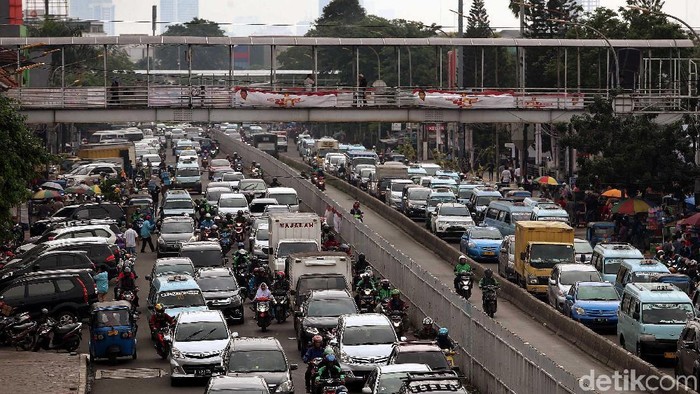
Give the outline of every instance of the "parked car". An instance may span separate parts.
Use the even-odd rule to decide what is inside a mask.
[[[0,288],[4,287],[14,280],[32,272],[39,271],[53,271],[67,269],[85,269],[95,271],[95,264],[89,259],[85,253],[73,251],[51,251],[42,254],[35,259],[7,265],[0,270]]]
[[[65,206],[57,211],[49,218],[37,221],[32,224],[30,228],[30,236],[36,236],[42,234],[50,223],[57,222],[62,222],[74,220],[114,219],[119,223],[125,223],[126,218],[124,212],[120,206],[113,203],[102,202],[100,203],[87,203],[76,205]]]

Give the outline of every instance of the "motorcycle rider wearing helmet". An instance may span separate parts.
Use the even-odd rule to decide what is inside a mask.
[[[383,279],[379,281],[378,298],[381,301],[389,299],[392,297],[392,290],[390,281],[387,279]]]
[[[277,178],[273,178],[271,182],[270,187],[280,187],[282,186],[279,182]]]
[[[364,253],[360,253],[357,258],[357,260],[355,263],[355,272],[356,272],[360,273],[365,271],[369,266],[369,264]]]
[[[149,321],[149,325],[151,332],[152,336],[161,329],[166,328],[171,328],[175,326],[175,319],[166,312],[166,308],[161,304],[159,303],[154,306],[155,313],[150,317]]]
[[[338,248],[340,245],[333,234],[328,234],[328,239],[324,242],[323,247],[327,250],[335,248]]]
[[[311,387],[312,370],[314,366],[311,363],[311,361],[317,358],[324,358],[323,338],[319,335],[312,336],[311,347],[308,348],[302,358],[304,363],[308,364],[307,369],[305,373],[305,381],[306,391],[309,392]]]
[[[217,238],[218,240],[219,236],[218,225],[215,224],[210,227],[209,239],[210,238]]]
[[[204,216],[204,218],[200,223],[200,229],[206,229],[211,228],[214,224],[214,222],[210,213],[206,213]]]
[[[493,271],[490,269],[486,269],[484,273],[484,277],[480,279],[479,284],[479,288],[481,289],[485,286],[498,286],[498,282],[493,276]]]
[[[241,210],[240,209],[237,213],[235,218],[233,219],[235,224],[241,225],[242,226],[246,226],[248,223],[248,219],[244,216],[244,212]]]
[[[138,300],[138,295],[136,283],[136,276],[132,271],[130,267],[125,267],[123,271],[117,276],[115,291],[115,298],[118,298],[118,295],[125,291],[132,291],[134,294],[134,299],[133,303],[135,307],[139,307]]]
[[[391,292],[391,298],[387,304],[388,310],[391,311],[401,311],[401,312],[405,311],[408,307],[404,301],[400,298],[400,294],[401,294],[399,289],[393,289]]]
[[[249,265],[249,256],[248,252],[245,248],[245,245],[241,242],[237,244],[237,250],[233,256],[233,267],[235,271],[241,264],[245,265]]]
[[[433,320],[429,317],[425,317],[422,322],[422,328],[414,332],[414,334],[417,339],[428,340],[435,340],[438,335],[438,331],[434,327]]]
[[[362,221],[364,213],[363,212],[360,208],[360,204],[359,201],[355,201],[353,205],[353,207],[350,211],[350,213],[354,218],[359,220]]]
[[[357,284],[357,289],[359,293],[362,289],[370,288],[373,290],[377,290],[376,282],[371,268],[366,268],[360,275],[360,279]]]
[[[451,351],[454,350],[455,345],[449,337],[449,333],[447,328],[444,327],[439,329],[436,339],[437,345],[443,350],[447,350]]]
[[[275,276],[274,282],[272,283],[271,287],[273,292],[276,291],[284,291],[285,293],[289,291],[290,289],[290,285],[289,280],[286,279],[285,274],[283,271],[278,271]]]
[[[327,354],[325,358],[317,372],[315,378],[317,384],[324,379],[337,379],[344,382],[345,377],[341,367],[337,364],[335,354]],[[317,387],[317,393],[321,392],[321,387]]]
[[[470,265],[466,256],[462,255],[459,258],[458,262],[454,269],[455,276],[454,281],[454,288],[457,289],[459,281],[459,274],[466,272],[471,273],[472,269]]]

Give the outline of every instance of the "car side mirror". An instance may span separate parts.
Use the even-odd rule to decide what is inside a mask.
[[[566,295],[566,300],[569,301],[573,301],[573,296],[571,295]]]
[[[557,285],[556,284],[556,280],[551,278],[549,280],[549,284],[553,286]]]
[[[145,279],[150,282],[151,280],[152,282],[152,277],[150,275],[146,275],[148,276],[145,276]]]
[[[290,364],[290,370],[297,370],[298,368],[298,364]]]

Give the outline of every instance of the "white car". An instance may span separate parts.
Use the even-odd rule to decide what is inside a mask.
[[[602,282],[603,280],[600,274],[594,266],[589,264],[565,263],[557,264],[553,267],[549,280],[547,294],[549,304],[559,311],[563,311],[563,306],[570,289],[576,282]]]
[[[231,193],[229,192],[220,194],[219,199],[217,203],[218,207],[218,211],[220,215],[232,214],[233,216],[237,215],[238,211],[242,211],[247,216],[250,212],[248,202],[246,198],[243,194],[239,193]]]
[[[78,238],[87,238],[96,237],[105,238],[111,244],[116,243],[117,237],[122,233],[115,224],[91,224],[93,225],[75,226],[69,226],[58,228],[45,233],[36,239],[22,245],[19,248],[22,253],[29,251],[38,245],[48,241]]]
[[[182,380],[188,378],[204,378],[224,374],[223,362],[224,352],[228,348],[230,335],[226,321],[221,311],[210,311],[182,312],[178,315],[176,325],[173,331],[170,358],[170,367],[171,385],[175,386]]]
[[[435,212],[431,217],[431,229],[434,234],[440,237],[448,237],[452,236],[461,237],[468,227],[473,227],[475,223],[466,205],[458,203],[441,203],[437,205]]]
[[[219,199],[222,194],[227,193],[231,193],[231,189],[227,187],[209,187],[206,191],[206,197],[207,203],[211,205],[218,206]]]

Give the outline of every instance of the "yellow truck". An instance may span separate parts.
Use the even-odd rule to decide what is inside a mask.
[[[114,143],[93,143],[81,145],[77,153],[77,156],[83,159],[97,160],[104,159],[119,159],[123,160],[123,167],[131,160],[132,165],[136,165],[135,147],[132,142],[116,142]]]
[[[515,267],[517,283],[531,293],[538,295],[546,295],[548,283],[554,265],[562,263],[575,263],[574,242],[574,229],[562,222],[529,221],[518,221],[516,225],[515,238]]]

